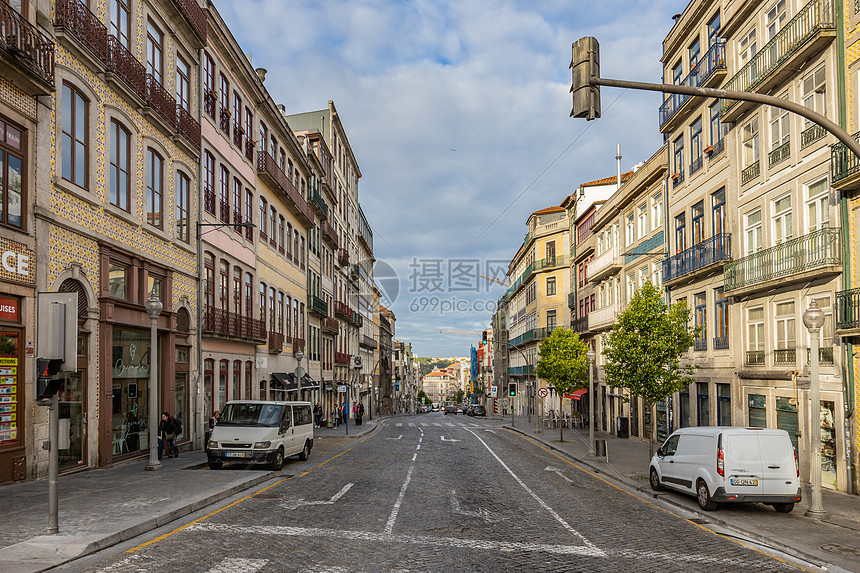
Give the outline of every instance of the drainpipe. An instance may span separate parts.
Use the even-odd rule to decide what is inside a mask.
[[[202,235],[200,226],[203,216],[203,170],[202,133],[201,135],[201,153],[197,163],[198,177],[198,191],[197,196],[198,200],[196,234],[197,246],[197,334],[196,338],[197,348],[197,373],[194,391],[194,405],[193,430],[189,430],[189,435],[195,435],[203,425],[202,414],[204,389],[202,385],[203,367],[202,334],[203,302],[203,281],[201,277],[203,261]],[[202,131],[203,121],[202,117],[204,104],[203,91],[203,81],[198,83],[198,102],[197,119]],[[198,62],[202,65],[204,52],[202,46],[198,51]],[[195,441],[195,445],[200,445],[199,435]],[[202,443],[202,449],[206,449],[206,444]],[[205,441],[205,431],[203,437]]]

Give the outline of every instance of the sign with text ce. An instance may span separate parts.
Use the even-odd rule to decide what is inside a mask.
[[[0,279],[5,281],[18,283],[35,286],[35,251],[20,243],[4,238],[0,238]]]

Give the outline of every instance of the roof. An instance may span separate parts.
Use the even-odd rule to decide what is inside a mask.
[[[563,212],[566,210],[562,207],[558,206],[552,206],[554,207],[549,207],[533,212],[532,215],[542,214],[556,212]]]
[[[592,186],[609,185],[617,182],[617,174],[612,176],[608,177],[581,184],[582,187],[588,186]],[[621,182],[624,183],[628,179],[634,174],[633,170],[621,174]]]

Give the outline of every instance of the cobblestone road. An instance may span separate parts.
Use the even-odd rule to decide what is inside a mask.
[[[319,441],[308,463],[289,462],[282,472],[296,475],[194,522],[177,522],[168,533],[126,552],[113,551],[58,570],[107,573],[136,571],[207,572],[356,572],[517,571],[799,571],[796,567],[717,535],[587,473],[532,442],[501,428],[498,421],[434,414],[388,419],[380,430],[364,439]]]

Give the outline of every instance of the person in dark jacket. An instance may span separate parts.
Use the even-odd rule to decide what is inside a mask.
[[[160,436],[162,440],[163,446],[166,451],[168,457],[178,457],[178,449],[175,444],[175,441],[177,430],[174,418],[165,410],[162,414],[159,429]]]

